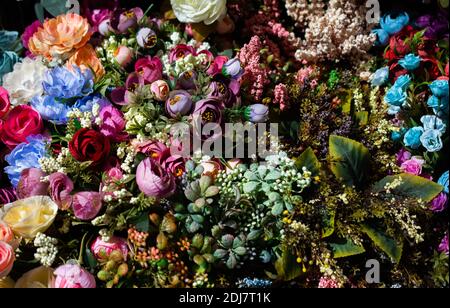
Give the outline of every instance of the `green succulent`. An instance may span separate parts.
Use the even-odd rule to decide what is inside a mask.
[[[229,269],[234,269],[237,265],[241,258],[243,258],[247,253],[247,249],[245,246],[246,238],[242,235],[235,237],[232,235],[228,234],[223,236],[219,242],[219,246],[221,247],[214,252],[214,257],[219,260],[223,261]]]
[[[211,237],[207,236],[197,233],[192,239],[190,248],[188,252],[191,259],[199,266],[200,272],[206,271],[210,268],[210,264],[213,264],[215,260],[212,254],[212,246],[215,240]]]

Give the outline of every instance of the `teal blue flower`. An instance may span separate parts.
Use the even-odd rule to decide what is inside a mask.
[[[449,194],[449,171],[447,171],[439,178],[438,183],[444,187],[444,192],[448,194]]]
[[[401,66],[409,71],[413,71],[417,69],[420,65],[421,59],[419,56],[415,56],[414,54],[408,54],[402,59],[398,62]]]
[[[386,46],[388,44],[389,40],[389,33],[382,29],[375,29],[371,32],[377,35],[377,40],[376,45]]]
[[[437,80],[432,83],[429,86],[434,96],[435,96],[438,98],[445,98],[445,96],[448,100],[449,94],[449,87],[448,80]]]
[[[405,74],[397,78],[396,83],[395,81],[394,87],[399,88],[400,88],[405,91],[406,91],[409,86],[411,83],[411,78],[409,75]]]
[[[388,14],[384,16],[383,17],[380,21],[380,25],[383,30],[390,35],[393,35],[401,31],[409,22],[409,15],[405,12],[403,12],[399,14],[398,13],[397,17],[393,18],[392,15]]]
[[[421,144],[426,148],[428,152],[436,152],[440,151],[443,147],[442,139],[441,138],[442,134],[439,130],[433,129],[435,130],[428,130],[423,133],[420,138]]]
[[[404,145],[413,149],[417,149],[420,147],[421,143],[421,137],[425,130],[421,127],[413,127],[407,131],[404,137]]]
[[[389,77],[389,67],[386,66],[386,67],[381,68],[376,71],[371,78],[371,85],[374,86],[381,86],[385,84],[388,81]]]
[[[0,87],[2,84],[3,76],[13,71],[14,65],[15,64],[20,61],[20,59],[18,55],[14,52],[10,51],[1,51],[0,49]]]
[[[442,134],[444,134],[446,130],[446,126],[442,120],[436,116],[434,115],[426,115],[421,118],[421,122],[423,123],[423,127],[425,131],[430,130],[437,130]]]
[[[384,100],[387,104],[400,107],[401,106],[406,102],[407,96],[406,92],[401,88],[396,87],[394,86],[387,92],[384,98]]]
[[[0,31],[0,50],[7,51],[15,51],[15,46],[18,40],[19,33],[14,31],[6,31],[2,30],[4,31]]]

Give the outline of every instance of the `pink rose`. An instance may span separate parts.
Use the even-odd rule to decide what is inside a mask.
[[[14,240],[14,236],[13,232],[10,227],[6,224],[0,221],[0,242],[5,242],[9,244]]]
[[[74,184],[68,176],[62,173],[54,173],[49,176],[50,194],[52,199],[58,206],[62,210],[67,210],[71,207],[72,203],[72,198],[71,194],[74,188]]]
[[[4,88],[0,86],[0,119],[2,119],[8,112],[11,106],[8,93]]]
[[[214,60],[214,61],[209,68],[207,72],[209,75],[214,76],[220,74],[224,65],[224,64],[228,62],[229,58],[225,56],[217,56]]]
[[[165,81],[161,80],[157,80],[151,84],[151,90],[154,97],[157,101],[164,102],[168,99],[170,91],[169,85]]]
[[[102,195],[97,192],[81,192],[74,195],[72,207],[75,215],[78,219],[86,221],[94,219],[100,211],[102,207]]]
[[[23,171],[20,178],[17,189],[17,194],[20,199],[24,199],[35,196],[48,196],[48,190],[49,184],[41,181],[41,177],[42,178],[48,175],[40,169],[35,168],[31,168]]]
[[[425,163],[425,159],[424,161],[421,157],[416,157],[416,156],[402,163],[401,168],[404,172],[414,175],[420,175],[422,172],[422,168]]]
[[[133,58],[133,51],[129,48],[125,46],[121,46],[119,47],[118,47],[114,54],[114,56],[116,60],[120,66],[125,68],[126,67],[130,64]]]
[[[128,135],[125,131],[126,123],[124,116],[122,112],[116,108],[110,105],[103,108],[100,112],[99,116],[102,121],[100,128],[100,132],[107,137],[116,142],[121,142],[127,139]]]
[[[101,261],[102,260],[107,260],[113,251],[119,251],[122,255],[125,261],[126,261],[128,253],[128,247],[126,239],[121,238],[113,236],[109,242],[104,242],[101,237],[97,237],[95,241],[91,244],[91,250],[97,260]]]
[[[192,55],[196,56],[197,55],[195,50],[194,47],[182,44],[179,44],[170,51],[169,59],[170,63],[172,63],[187,56],[188,55]]]
[[[162,79],[162,75],[163,65],[161,61],[157,56],[153,57],[147,56],[149,57],[142,58],[137,61],[135,65],[135,70],[143,79],[145,84],[151,84],[156,81]]]
[[[136,173],[136,181],[140,190],[148,197],[162,198],[166,198],[172,196],[176,189],[176,184],[175,179],[172,174],[165,171],[159,163],[151,158],[147,158],[139,164]]]
[[[54,274],[56,277],[53,283],[53,288],[96,288],[96,282],[94,276],[84,269],[78,265],[67,264],[59,267],[55,270]]]
[[[31,107],[26,105],[20,105],[11,110],[3,123],[0,138],[6,146],[11,149],[15,148],[18,145],[26,141],[26,138],[32,135],[37,135],[41,134],[44,128],[43,121],[39,113]]]
[[[42,23],[38,20],[37,20],[27,27],[22,35],[21,40],[22,38],[22,43],[25,49],[29,49],[28,45],[29,41],[42,25]]]
[[[14,248],[10,245],[4,241],[0,241],[0,279],[2,279],[6,277],[11,272],[15,259],[15,255]]]

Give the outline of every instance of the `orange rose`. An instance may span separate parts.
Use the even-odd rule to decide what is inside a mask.
[[[29,50],[35,55],[41,55],[50,60],[57,58],[67,59],[73,52],[82,47],[88,42],[92,34],[88,20],[79,15],[71,13],[65,15],[61,15],[55,18],[47,20],[38,30],[29,41]]]
[[[74,55],[69,59],[68,65],[75,65],[79,67],[84,71],[86,69],[90,69],[94,72],[96,81],[97,81],[103,77],[105,73],[105,70],[94,49],[92,45],[88,44],[76,51]]]

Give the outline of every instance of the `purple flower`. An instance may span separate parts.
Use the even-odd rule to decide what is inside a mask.
[[[140,29],[136,36],[137,41],[139,46],[143,48],[149,49],[154,47],[157,43],[157,36],[155,32],[152,29],[148,28],[143,28],[141,29]]]
[[[197,74],[193,71],[187,71],[183,73],[182,73],[177,81],[177,89],[188,90],[196,89],[198,87],[196,86]]]
[[[262,123],[267,122],[267,121],[269,117],[269,108],[266,106],[262,104],[255,104],[246,108],[244,112],[245,112],[245,119],[253,123]]]
[[[403,148],[402,148],[397,155],[397,165],[400,166],[406,161],[410,159],[411,159],[412,155],[410,152]]]
[[[127,33],[128,31],[136,28],[139,21],[145,16],[141,8],[137,7],[126,11],[118,11],[114,12],[114,15],[111,21],[112,28],[123,34]]]
[[[416,25],[422,28],[426,28],[425,37],[435,40],[446,37],[448,37],[448,18],[443,14],[438,14],[437,16],[433,16],[428,14],[429,15],[424,15],[420,17],[416,20]]]
[[[151,158],[147,158],[139,164],[136,173],[136,181],[140,190],[148,197],[161,198],[166,198],[172,196],[176,189],[176,184],[174,176],[170,173],[163,169],[161,165],[157,162]]]
[[[420,157],[415,156],[408,160],[402,163],[401,166],[402,171],[410,174],[419,176],[422,172],[422,168],[425,163],[425,160],[424,160]]]
[[[40,180],[47,175],[41,169],[33,168],[29,168],[22,171],[20,180],[19,181],[17,189],[17,194],[20,199],[24,199],[35,196],[44,196],[48,195],[48,190],[49,184]]]
[[[100,211],[102,207],[102,195],[97,192],[81,192],[76,194],[73,198],[73,202],[72,207],[76,218],[86,221],[94,219]]]
[[[171,92],[167,101],[166,102],[166,110],[169,115],[173,118],[175,118],[188,115],[192,111],[192,107],[193,103],[192,102],[191,95],[187,92],[183,90],[177,90]]]
[[[231,59],[227,62],[226,62],[222,68],[222,74],[227,77],[234,79],[238,79],[239,78],[243,75],[244,71],[239,60],[240,59],[235,58]]]
[[[444,238],[442,240],[438,248],[438,251],[447,255],[449,255],[449,243],[448,234],[446,234]]]
[[[102,121],[100,128],[100,132],[107,137],[116,142],[121,142],[125,140],[129,136],[125,131],[126,122],[124,116],[122,112],[116,108],[112,106],[105,106],[100,112],[99,116]]]
[[[445,210],[447,206],[448,202],[448,198],[446,194],[445,193],[441,193],[435,198],[434,198],[430,205],[430,209],[434,212],[441,212]]]
[[[10,187],[11,188],[1,188],[0,191],[0,205],[8,204],[13,202],[17,200],[17,196],[14,188]]]
[[[49,186],[50,196],[53,201],[57,204],[60,209],[65,210],[69,209],[72,204],[72,196],[70,195],[74,188],[74,184],[68,176],[62,173],[54,173],[49,176],[49,180],[50,188]]]
[[[201,135],[202,140],[213,139],[219,138],[222,134],[221,130],[219,129],[222,123],[223,117],[222,113],[224,108],[224,104],[219,99],[213,98],[206,98],[208,99],[201,100],[196,103],[195,108],[193,114],[193,119],[196,127],[197,135]],[[209,135],[204,135],[203,132],[199,133],[199,129],[203,129],[201,126],[204,126],[207,125],[209,126],[204,129],[211,132]],[[201,127],[197,127],[199,123]]]
[[[218,80],[211,82],[211,83],[208,90],[208,97],[211,98],[215,98],[220,100],[224,103],[225,107],[230,108],[234,107],[240,104],[240,100],[237,94],[239,92],[239,88],[236,94],[231,87],[229,87],[225,82],[220,80]]]

